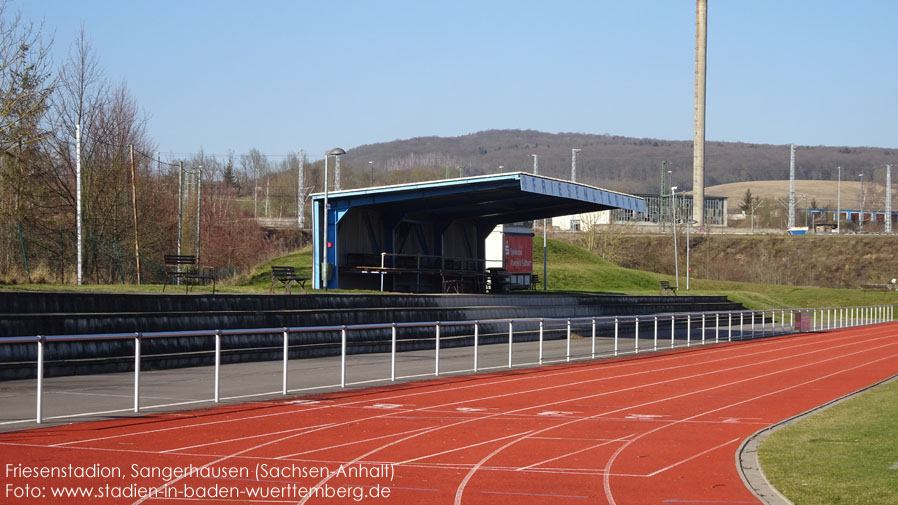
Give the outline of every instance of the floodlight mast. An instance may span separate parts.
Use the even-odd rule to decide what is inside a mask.
[[[324,163],[324,184],[323,215],[322,245],[321,249],[323,256],[319,266],[319,287],[327,292],[328,274],[329,266],[328,259],[329,255],[328,250],[328,189],[328,157],[333,156],[338,157],[346,153],[342,148],[335,148],[325,152]]]
[[[671,195],[673,203],[673,213],[672,218],[673,224],[674,252],[676,285],[677,289],[679,290],[679,278],[678,257],[677,234],[677,215],[676,192],[679,186],[671,186]]]

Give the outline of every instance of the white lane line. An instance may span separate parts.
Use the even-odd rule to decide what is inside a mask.
[[[394,437],[429,429],[431,427],[423,427],[425,428],[420,428],[397,433],[392,433],[385,435],[333,445],[329,446],[305,451],[283,456],[279,456],[273,459],[286,459],[307,454],[353,445],[359,444],[381,439]]]
[[[609,473],[605,475],[603,484],[607,501],[611,505],[616,505],[610,485],[610,473],[614,463],[619,455],[633,443],[649,435],[682,422],[741,405],[760,399],[821,381],[850,371],[869,366],[875,363],[895,358],[898,354],[894,354],[882,358],[870,361],[796,384],[762,394],[718,408],[703,412],[674,423],[660,426],[639,435],[628,441],[612,454],[606,466]],[[772,376],[776,374],[796,370],[802,368],[819,365],[833,360],[846,358],[871,351],[875,351],[889,346],[889,344],[852,353],[836,356],[832,358],[773,372],[749,379],[754,380],[758,378]]]
[[[173,453],[196,448],[222,444],[245,440],[289,433],[300,432],[304,430],[308,430],[328,427],[333,425],[336,423],[325,423],[327,424],[316,425],[297,428],[248,436],[205,443],[171,449],[161,451],[160,454]]]
[[[518,468],[517,471],[525,471],[540,466],[544,464],[562,459],[600,447],[614,443],[624,441],[629,438],[636,435],[636,432],[616,439],[603,441],[603,442],[596,444],[552,458],[548,459],[523,467]]]
[[[530,430],[528,431],[492,439],[464,446],[454,448],[435,453],[430,454],[396,463],[397,466],[406,464],[442,455],[484,445],[491,444],[495,442],[527,434],[534,430]]]
[[[736,438],[708,449],[676,462],[668,466],[644,476],[650,478],[685,463],[721,448],[735,443],[740,442],[740,438]]]
[[[463,492],[467,484],[480,467],[482,466],[495,455],[503,451],[508,447],[515,444],[526,436],[526,433],[523,437],[512,440],[496,449],[492,452],[483,458],[476,464],[472,467],[463,479],[457,489],[454,502],[455,505],[460,505]],[[532,431],[527,433],[534,433]]]
[[[609,391],[577,398],[570,398],[541,405],[530,406],[513,411],[504,413],[505,414],[551,406],[558,404],[587,399],[656,385],[665,384],[716,374],[749,367],[755,367],[765,364],[794,358],[803,355],[815,354],[824,351],[816,347],[815,349],[801,354],[793,353],[787,356],[779,357],[762,362],[755,361],[742,365],[735,366],[728,369],[717,369],[699,373],[686,377],[678,377],[647,384],[636,385],[615,391]],[[479,417],[473,419],[465,420],[431,429],[417,434],[412,434],[405,438],[374,449],[346,463],[348,465],[354,464],[379,451],[401,442],[411,439],[423,434],[428,434],[439,430],[457,426],[484,419]],[[724,386],[716,386],[697,391],[679,395],[673,397],[637,405],[628,406],[601,414],[596,415],[591,417],[598,417],[648,405],[693,394],[706,392]],[[562,426],[579,422],[585,419],[576,419],[558,425],[540,430],[534,433],[541,433]],[[330,480],[332,476],[327,476],[316,483],[315,486],[322,486]],[[853,345],[853,342],[839,346],[835,346],[824,350],[830,350]],[[727,386],[755,379],[750,378],[723,385]],[[842,355],[832,358],[828,358],[819,362],[824,362],[844,357],[848,355]],[[459,500],[464,486],[460,486],[457,492]],[[891,336],[883,336],[874,340],[888,340]],[[297,503],[303,505],[308,499],[308,497]],[[854,353],[859,354],[869,350],[865,350]],[[465,403],[463,402],[455,402],[452,404]],[[886,347],[891,344],[887,344],[880,347]],[[516,442],[512,441],[506,447]],[[467,475],[473,475],[473,470]],[[438,405],[437,407],[443,407],[446,405]],[[503,415],[497,413],[492,416]]]
[[[713,386],[699,390],[654,400],[640,404],[620,408],[591,416],[585,419],[574,419],[555,426],[541,429],[533,433],[540,434],[553,429],[590,419],[668,401],[706,392],[778,374],[827,362],[873,351],[895,345],[891,342],[878,347],[857,351],[853,353],[839,355],[812,363],[805,364],[760,375]],[[718,370],[706,372],[688,377],[681,377],[632,387],[627,389],[644,388],[717,373],[764,364],[765,362],[738,366],[725,370]],[[614,453],[606,468],[610,473],[612,460],[626,447],[647,434],[678,423],[669,423],[661,426],[627,441],[624,445]],[[456,505],[460,504],[462,494],[467,483],[477,470],[477,467],[471,469],[457,490],[456,499]],[[613,498],[610,494],[609,475],[606,471],[604,480],[606,484],[606,495],[611,505],[615,505]],[[790,358],[775,358],[767,361],[772,362]],[[564,401],[580,401],[586,398],[577,398]],[[514,444],[518,441],[510,441],[505,448]],[[876,340],[889,339],[888,335]],[[600,393],[589,397],[600,396],[606,393]],[[747,402],[751,400],[746,400],[733,405]],[[697,415],[686,419],[690,419],[701,416]],[[814,351],[803,354],[815,354]],[[792,355],[793,358],[800,355]],[[710,411],[715,412],[721,409]],[[709,412],[700,415],[705,415]]]

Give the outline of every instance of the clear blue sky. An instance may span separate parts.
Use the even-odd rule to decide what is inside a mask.
[[[487,129],[532,129],[550,132],[580,132],[682,140],[693,138],[695,2],[691,0],[489,1],[235,1],[9,0],[10,11],[21,10],[26,18],[43,22],[55,39],[55,60],[63,60],[83,23],[108,79],[125,82],[142,109],[151,116],[148,130],[162,152],[242,153],[253,147],[273,156],[303,149],[315,160],[326,150],[421,136],[456,136]],[[745,2],[709,0],[707,139],[782,144],[898,147],[898,56],[898,3],[893,0],[817,1],[756,0]]]

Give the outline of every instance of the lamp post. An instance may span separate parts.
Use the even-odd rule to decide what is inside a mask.
[[[840,201],[841,185],[841,167],[838,165],[837,170],[838,175],[837,176],[837,212],[835,217],[837,226],[836,233],[839,234],[840,232],[840,223],[841,205]]]
[[[863,184],[863,173],[859,173],[858,176],[860,179],[860,186],[861,200],[860,205],[859,228],[859,232],[861,233],[863,232],[864,214],[864,202],[865,198]]]
[[[374,162],[369,160],[368,162],[369,166],[370,176],[370,186],[374,187]]]
[[[572,153],[571,176],[571,182],[576,182],[576,166],[577,154],[582,150],[578,148],[572,148]]]
[[[694,219],[689,219],[686,224],[686,291],[690,291],[690,275],[691,271],[690,256],[690,230],[692,225],[698,223]]]
[[[676,203],[676,194],[677,186],[671,186],[672,210],[672,216],[674,247],[675,269],[676,286],[679,290],[679,280],[678,257],[676,216],[677,212]]]
[[[322,248],[321,248],[323,257],[320,262],[319,275],[320,287],[325,291],[327,290],[328,276],[329,271],[328,264],[329,250],[328,235],[328,215],[329,211],[328,202],[328,160],[329,156],[339,156],[345,154],[345,150],[341,148],[335,148],[325,152],[324,163],[324,186]]]

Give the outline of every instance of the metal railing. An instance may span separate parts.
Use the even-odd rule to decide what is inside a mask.
[[[873,306],[784,309],[652,314],[646,315],[566,318],[532,318],[341,325],[330,326],[208,330],[75,335],[45,335],[0,338],[0,345],[31,343],[36,344],[36,423],[43,422],[45,347],[52,343],[110,340],[133,340],[133,408],[91,413],[104,414],[129,410],[141,412],[141,344],[144,340],[183,337],[208,337],[214,339],[214,374],[212,402],[221,402],[222,337],[231,335],[282,334],[282,365],[280,394],[379,382],[393,382],[397,380],[564,362],[631,355],[659,351],[808,331],[823,331],[893,321],[894,307],[890,305]],[[288,389],[290,336],[305,333],[338,333],[340,337],[340,382],[328,386]],[[347,375],[347,357],[350,345],[349,333],[372,330],[390,330],[390,375],[371,380],[349,382]],[[417,335],[429,328],[433,329],[432,336],[422,340],[433,341],[433,371],[411,375],[397,376],[397,356],[403,354],[398,345],[416,341],[419,351],[422,338],[399,339],[400,330],[414,329]],[[441,353],[449,340],[458,349],[473,347],[472,366],[454,370],[441,370]],[[488,343],[494,361],[498,351],[492,346],[507,345],[507,362],[503,356],[502,365],[484,366],[480,361],[482,350]],[[564,353],[553,356],[546,352],[547,343],[564,341]],[[516,343],[532,356],[529,360],[514,362]],[[588,348],[572,349],[573,340],[589,342]],[[796,313],[807,322],[805,329],[796,323]],[[277,391],[238,397],[270,395]],[[452,329],[451,335],[441,335],[446,328]],[[211,400],[195,400],[187,403],[207,402]]]

